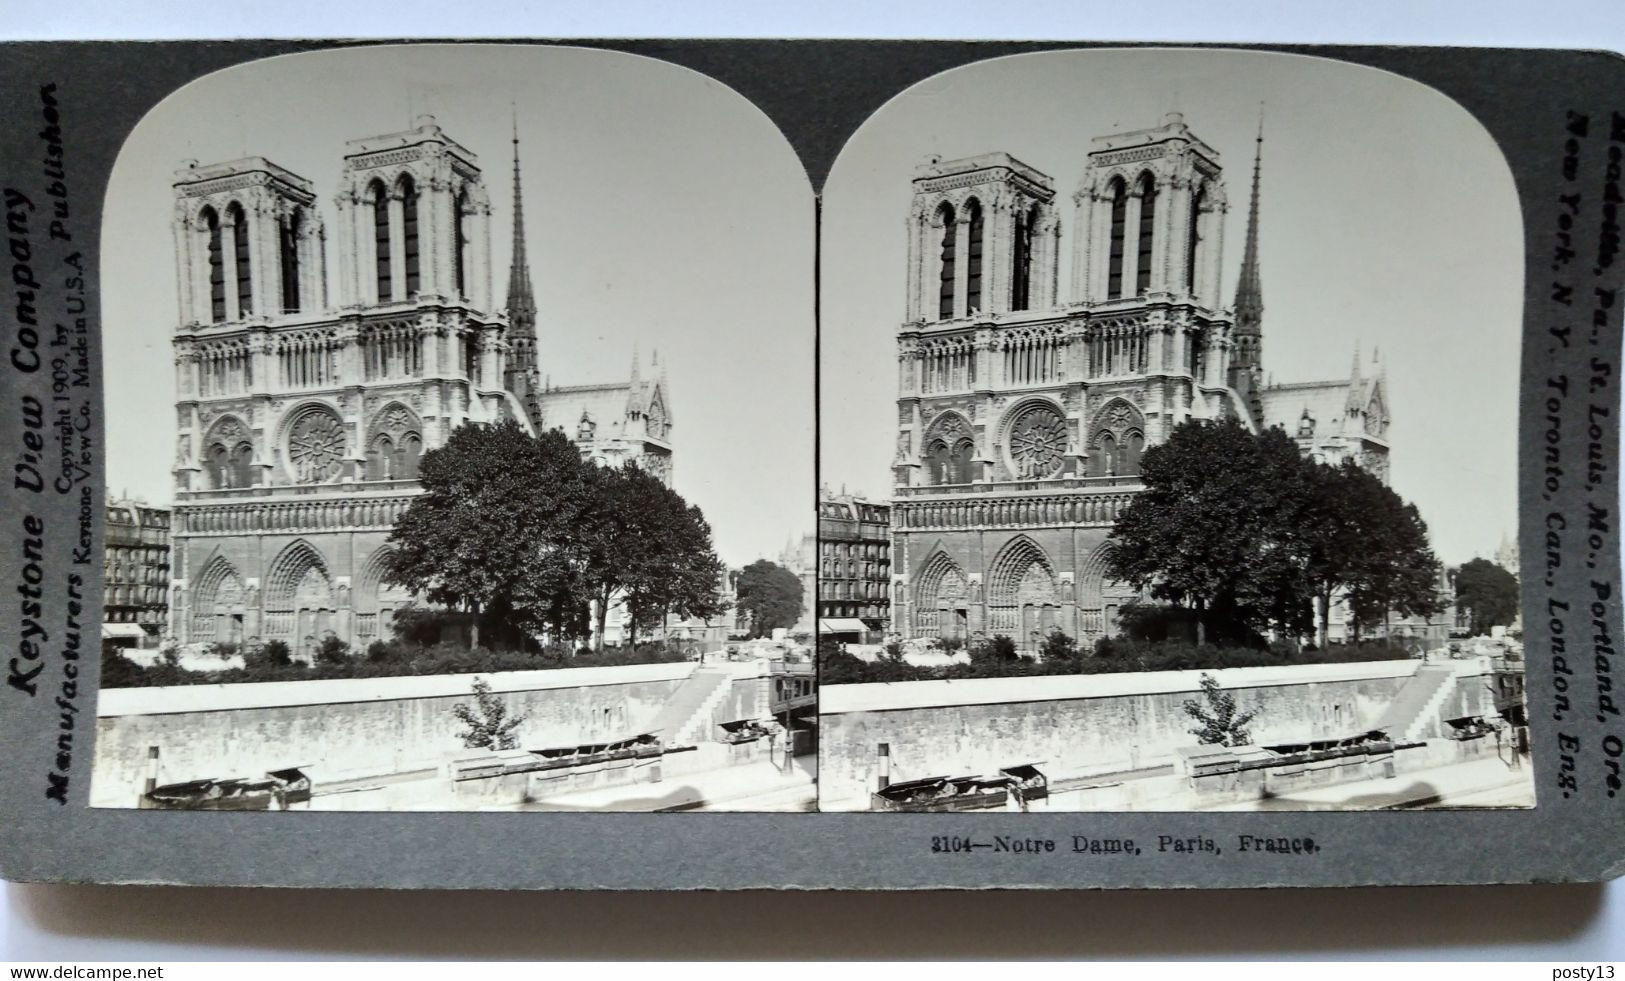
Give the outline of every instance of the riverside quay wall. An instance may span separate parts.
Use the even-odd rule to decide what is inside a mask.
[[[866,811],[879,774],[878,746],[888,745],[891,783],[931,777],[991,773],[1011,765],[1036,764],[1054,781],[1172,765],[1176,748],[1198,744],[1183,706],[1186,699],[1200,699],[1200,678],[1208,673],[1235,696],[1239,710],[1259,712],[1249,727],[1254,743],[1268,745],[1348,737],[1371,730],[1423,663],[1415,659],[1361,663],[1115,674],[1054,676],[824,686],[820,693],[820,809]],[[1479,660],[1455,662],[1456,682],[1437,709],[1437,724],[1428,726],[1421,737],[1440,736],[1444,720],[1494,714],[1491,665]]]
[[[639,733],[695,669],[692,663],[679,663],[471,674],[101,690],[99,697],[91,802],[94,806],[135,807],[147,776],[149,747],[158,747],[158,784],[208,778],[257,777],[272,769],[303,766],[317,784],[414,771],[441,766],[447,759],[468,753],[458,735],[463,728],[452,713],[457,704],[473,705],[472,684],[476,676],[486,679],[505,702],[510,717],[525,716],[516,733],[524,749],[614,740]]]

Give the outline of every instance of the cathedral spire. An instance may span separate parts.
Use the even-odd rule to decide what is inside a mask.
[[[513,194],[512,249],[507,298],[507,307],[510,321],[509,334],[514,369],[525,374],[536,368],[536,308],[529,271],[524,224],[517,115],[515,109],[513,119]]]
[[[1235,300],[1236,335],[1238,340],[1237,361],[1248,367],[1257,367],[1261,362],[1261,343],[1263,304],[1258,255],[1258,241],[1263,117],[1261,109],[1255,145],[1255,155],[1243,258]]]

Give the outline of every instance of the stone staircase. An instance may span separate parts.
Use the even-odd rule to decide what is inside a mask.
[[[1402,743],[1415,742],[1428,733],[1429,727],[1439,724],[1439,710],[1445,699],[1454,689],[1456,673],[1454,666],[1425,664],[1407,681],[1374,728],[1385,732],[1393,741]]]
[[[649,724],[648,731],[655,733],[663,744],[689,744],[713,740],[715,734],[710,732],[713,709],[729,691],[733,674],[728,668],[701,668],[696,669],[674,692]]]

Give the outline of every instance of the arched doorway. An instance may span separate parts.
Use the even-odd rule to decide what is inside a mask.
[[[235,568],[222,556],[216,555],[205,567],[193,592],[193,605],[187,640],[194,643],[217,643],[240,644],[244,638],[244,624],[246,611],[243,583]]]
[[[1034,650],[1047,633],[1060,626],[1060,595],[1052,565],[1043,550],[1031,539],[1023,535],[1013,539],[1002,549],[990,567],[988,602],[989,634],[1010,636],[1020,649]]]
[[[962,570],[945,552],[939,551],[930,558],[922,569],[916,589],[916,603],[910,636],[922,638],[940,637],[966,639],[969,629],[968,582]]]
[[[317,549],[304,540],[299,540],[286,547],[274,561],[270,571],[266,596],[265,637],[284,641],[293,652],[313,656],[316,645],[336,630],[337,606],[326,563]]]

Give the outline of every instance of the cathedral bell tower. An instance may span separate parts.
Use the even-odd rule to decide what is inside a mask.
[[[493,305],[491,255],[492,208],[476,155],[446,135],[432,116],[423,115],[411,130],[348,141],[336,204],[339,217],[339,313],[368,342],[370,334],[406,331],[418,339],[410,343],[420,362],[411,369],[420,377],[441,377],[467,384],[450,390],[436,414],[448,421],[465,417],[496,419],[512,409],[503,383],[508,355],[507,327]]]
[[[1054,189],[1049,177],[1004,153],[994,153],[945,163],[935,159],[918,169],[914,180],[914,200],[909,219],[909,321],[930,322],[985,319],[992,315],[1054,307],[1057,222],[1053,207]]]
[[[1227,209],[1218,154],[1190,131],[1180,113],[1168,113],[1161,127],[1096,137],[1075,200],[1074,302],[1100,304],[1164,294],[1214,311],[1219,307],[1223,215]]]
[[[206,486],[238,488],[265,484],[272,463],[264,441],[264,408],[276,383],[273,344],[275,331],[289,322],[321,313],[326,303],[324,234],[311,183],[261,156],[207,165],[188,160],[174,175],[174,228],[180,323],[173,338],[176,375],[177,449],[173,472],[177,491],[194,491]],[[223,404],[236,408],[236,414],[215,421]]]
[[[1055,383],[1059,376],[1060,329],[1053,323],[1022,335],[1019,342],[1003,333],[1000,324],[1034,318],[1055,320],[1058,228],[1052,179],[1004,152],[945,162],[934,158],[915,172],[913,204],[908,219],[908,304],[899,339],[899,438],[894,470],[897,485],[969,484],[990,478],[996,463],[993,432],[986,426],[995,389],[1008,374],[1008,362],[1019,343],[1023,381]]]
[[[1089,391],[1082,437],[1090,475],[1137,472],[1137,460],[1120,462],[1102,434],[1119,428],[1102,424],[1102,416],[1132,417],[1140,445],[1155,445],[1187,417],[1210,418],[1239,411],[1230,389],[1231,326],[1220,307],[1223,224],[1228,205],[1218,153],[1196,136],[1178,113],[1169,113],[1159,127],[1096,137],[1076,195],[1072,310],[1079,314],[1080,367]]]
[[[446,135],[431,116],[419,116],[415,127],[408,131],[348,141],[337,202],[340,218],[339,306],[374,306],[411,302],[421,295],[461,301],[480,313],[492,310],[490,255],[491,207],[476,156]]]
[[[190,327],[243,322],[289,313],[318,310],[325,306],[325,236],[310,182],[260,156],[203,166],[189,160],[175,175],[175,231],[181,326]]]

